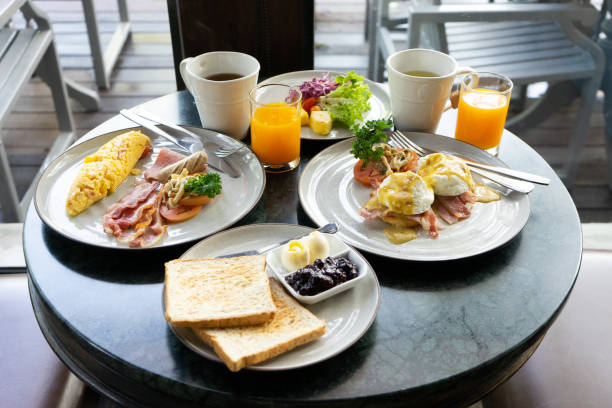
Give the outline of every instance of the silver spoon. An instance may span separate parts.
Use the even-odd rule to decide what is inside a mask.
[[[216,258],[226,258],[242,256],[254,255],[258,255],[263,254],[273,249],[283,245],[293,240],[297,240],[309,234],[298,236],[293,238],[269,245],[255,250],[251,250],[247,251],[216,256]],[[329,223],[315,230],[324,233],[328,233],[332,234],[338,231],[338,227],[337,223]]]

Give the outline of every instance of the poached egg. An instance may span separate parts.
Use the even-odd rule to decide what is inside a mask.
[[[468,166],[460,159],[446,155],[442,153],[434,153],[419,159],[419,167],[418,174],[424,181],[428,185],[432,188],[435,194],[443,196],[457,196],[473,189],[474,183]]]
[[[419,214],[428,210],[431,206],[434,200],[434,192],[419,175],[410,171],[404,172],[393,173],[385,178],[376,192],[378,201],[392,211],[400,214],[407,215]]]

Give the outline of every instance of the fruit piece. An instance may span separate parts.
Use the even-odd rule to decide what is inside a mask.
[[[312,111],[310,118],[310,126],[315,133],[322,135],[327,135],[331,131],[332,125],[332,121],[331,117],[329,113],[325,111]]]
[[[322,110],[320,106],[316,105],[313,105],[310,110],[310,114],[311,113],[314,111],[320,111]]]
[[[308,113],[305,109],[301,109],[300,113],[301,125],[302,126],[308,126],[309,124],[309,117]]]

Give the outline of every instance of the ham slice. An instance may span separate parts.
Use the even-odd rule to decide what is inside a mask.
[[[145,171],[144,176],[147,180],[156,180],[158,175],[160,171],[169,165],[173,164],[185,158],[185,155],[175,152],[167,148],[162,148],[159,153],[154,164],[150,168]]]

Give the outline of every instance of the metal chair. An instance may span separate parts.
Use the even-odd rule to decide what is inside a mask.
[[[469,66],[478,71],[496,72],[510,77],[518,88],[537,82],[548,81],[550,92],[538,102],[507,122],[507,127],[512,131],[517,132],[540,121],[564,100],[576,93],[566,81],[581,80],[578,84],[581,102],[569,145],[567,158],[561,174],[567,186],[572,186],[575,180],[578,161],[586,138],[588,123],[594,100],[602,78],[605,61],[603,53],[597,44],[579,30],[577,24],[587,27],[594,27],[600,12],[588,4],[564,3],[485,3],[467,2],[451,4],[442,4],[437,0],[433,3],[423,0],[412,0],[408,2],[391,2],[387,0],[371,0],[377,2],[369,6],[375,15],[370,15],[370,77],[379,81],[383,79],[383,65],[387,57],[398,49],[422,47],[433,48],[452,55],[463,66]]]

